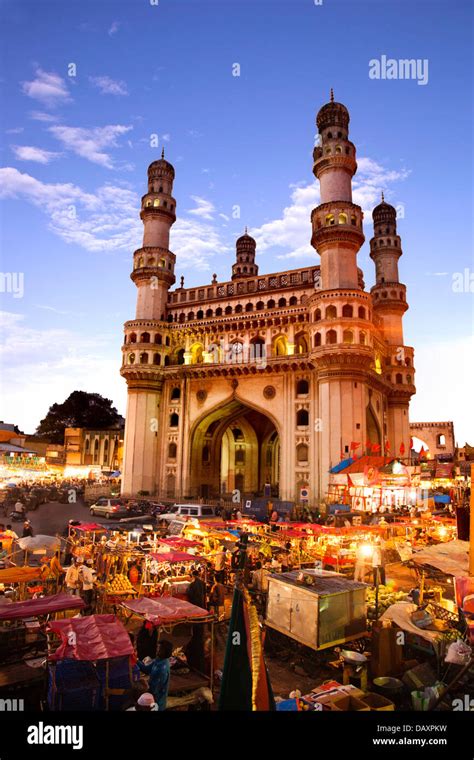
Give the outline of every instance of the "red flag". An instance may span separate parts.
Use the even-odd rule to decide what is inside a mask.
[[[390,442],[387,440],[384,447],[386,452],[390,451],[391,445],[390,447]]]
[[[347,474],[348,483],[348,487],[355,487],[353,482],[349,474]]]
[[[410,450],[414,449],[413,448],[413,439],[411,436],[410,441]]]
[[[381,447],[381,445],[379,444],[373,444],[372,443],[371,448],[372,453],[375,453],[380,451]]]
[[[420,448],[419,457],[420,459],[425,457],[426,453],[423,446],[422,446],[421,450]]]
[[[350,451],[355,450],[360,446],[360,442],[356,442],[352,441],[350,447]]]
[[[400,445],[400,450],[399,448],[400,454],[402,457],[405,453],[405,446],[403,441]]]

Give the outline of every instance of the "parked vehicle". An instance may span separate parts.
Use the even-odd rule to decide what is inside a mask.
[[[168,522],[181,518],[214,519],[218,517],[215,507],[198,504],[176,504],[172,507],[169,510],[159,515],[159,519]]]
[[[105,516],[106,519],[110,519],[122,516],[129,516],[129,510],[126,505],[122,500],[115,498],[109,498],[101,497],[90,507],[90,512],[91,516]]]

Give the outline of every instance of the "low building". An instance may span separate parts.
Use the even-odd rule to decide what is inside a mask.
[[[116,471],[121,469],[123,454],[124,427],[122,426],[105,429],[93,429],[76,427],[66,428],[64,440],[65,461],[66,467],[95,467],[105,471]]]

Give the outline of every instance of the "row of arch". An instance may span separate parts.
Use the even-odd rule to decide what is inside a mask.
[[[332,226],[336,224],[348,224],[348,216],[345,212],[340,212],[337,215],[330,213],[325,216],[325,226]],[[351,225],[356,226],[357,224],[357,220],[355,215],[351,215],[350,220]],[[321,225],[318,219],[318,227],[322,226]]]
[[[380,293],[378,290],[374,290],[374,295],[375,299],[381,299],[379,298],[385,299],[389,297],[392,298],[398,298],[403,301],[405,300],[405,295],[403,291],[398,292],[394,290],[390,290],[390,293],[385,290]],[[382,280],[383,283],[383,277]]]
[[[324,150],[324,155],[336,154],[340,155],[343,154],[343,150],[342,146],[338,145],[332,146],[326,146]],[[350,156],[353,152],[351,146],[345,146],[345,154]]]
[[[391,246],[398,247],[398,241],[399,240],[395,239],[393,241],[390,239],[385,240],[383,239],[373,239],[372,242],[372,247],[383,246],[388,245],[386,246]]]
[[[162,200],[158,198],[153,199],[155,200],[148,199],[146,202],[146,207],[157,207],[161,206],[165,208],[168,208],[168,203],[166,200]],[[174,204],[172,203],[171,202],[169,207],[171,211],[174,211]],[[160,188],[160,193],[162,190],[162,188]]]
[[[130,353],[127,358],[127,362],[132,365],[138,363],[141,365],[145,365],[150,364],[157,366],[168,366],[172,363],[168,354],[163,357],[160,353],[156,353],[140,352],[137,357],[134,353]]]
[[[396,373],[394,380],[395,381],[392,380],[392,376],[388,374],[387,378],[389,382],[394,382],[395,384],[399,385],[404,384],[404,375],[401,373]],[[412,375],[407,373],[406,378],[406,384],[411,385],[412,383]]]
[[[293,306],[298,305],[298,299],[295,295],[289,299],[281,298],[277,301],[271,298],[267,303],[260,301],[255,304],[248,302],[245,306],[238,304],[234,307],[228,305],[224,308],[218,307],[214,310],[210,308],[205,311],[200,308],[197,312],[191,311],[187,313],[181,312],[175,321],[184,322],[199,319],[225,316],[235,314],[249,313],[254,311],[262,311],[274,308],[284,308],[288,306]]]
[[[344,304],[339,314],[336,305],[329,305],[325,308],[324,315],[324,319],[337,319],[339,316],[345,318],[353,318],[355,315],[355,310],[353,306],[349,304]],[[359,306],[357,309],[357,318],[366,320],[367,316],[367,311],[365,307]],[[319,321],[323,318],[321,309],[317,308],[314,313],[314,321]]]
[[[146,259],[142,256],[135,258],[134,265],[134,269],[146,267],[153,267],[158,266],[162,268],[166,268],[166,259],[164,258],[156,259],[152,256],[150,256]],[[167,270],[171,270],[172,266],[171,262],[169,260]]]
[[[163,345],[163,336],[157,332],[153,337],[152,341],[152,335],[146,331],[139,334],[133,332],[125,336],[125,343],[133,344],[136,343],[144,343],[146,344],[153,343],[157,345]],[[165,335],[164,345],[169,347],[170,343],[170,337]]]
[[[322,345],[332,345],[341,343],[346,344],[351,344],[355,343],[355,335],[353,331],[348,329],[342,331],[342,340],[339,340],[338,331],[334,329],[330,329],[324,332],[316,332],[313,339],[314,343],[314,347],[318,347]],[[359,330],[358,339],[359,345],[367,345],[367,336],[365,332]]]

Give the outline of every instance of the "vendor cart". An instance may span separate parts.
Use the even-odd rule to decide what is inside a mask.
[[[367,636],[366,591],[366,584],[349,580],[335,573],[311,570],[303,570],[271,575],[269,579],[268,595],[265,625],[317,651]]]

